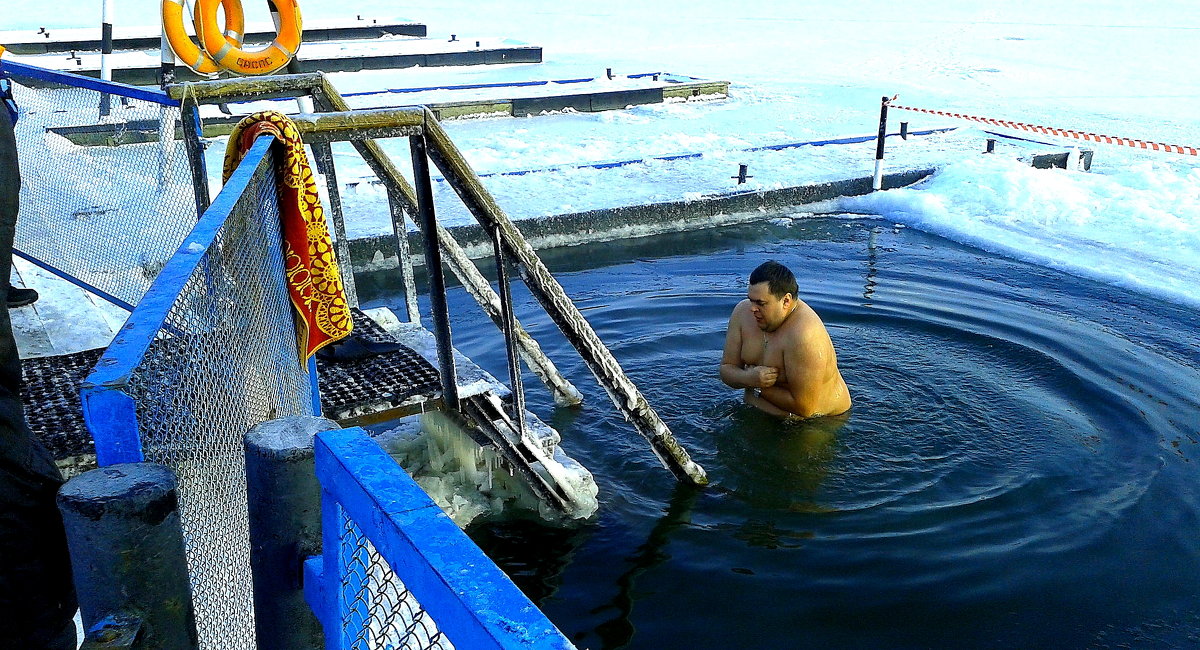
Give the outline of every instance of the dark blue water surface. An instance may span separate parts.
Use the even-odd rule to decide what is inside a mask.
[[[477,525],[470,534],[580,648],[1021,647],[1200,647],[1200,315],[1192,310],[990,254],[874,219],[816,218],[549,252],[546,261],[629,374],[713,481],[705,490],[678,488],[527,293],[518,292],[518,315],[563,371],[587,396],[583,409],[557,409],[532,374],[526,377],[531,408],[562,433],[565,450],[595,473],[602,507],[595,519],[567,529],[524,520]],[[726,322],[752,268],[770,257],[796,270],[802,296],[826,322],[856,404],[844,427],[825,422],[789,426],[748,410],[716,377]],[[500,378],[507,375],[496,330],[460,289],[450,295],[456,346]]]

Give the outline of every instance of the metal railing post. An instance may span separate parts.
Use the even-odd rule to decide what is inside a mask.
[[[389,185],[387,189],[388,203],[396,244],[397,257],[403,286],[408,322],[420,324],[420,319],[414,270],[406,227],[404,203],[398,195],[396,190]]]
[[[339,189],[331,145],[327,143],[315,142],[310,145],[313,150],[317,171],[324,177],[328,195],[330,214],[332,218],[335,253],[349,308],[357,308],[359,305],[344,217],[344,212]]]
[[[519,353],[517,347],[515,330],[516,326],[506,259],[500,233],[495,229],[491,229],[502,314],[502,329],[505,339],[511,390],[512,391],[511,416],[522,436],[525,432],[525,405]]]
[[[180,106],[181,114],[181,126],[195,193],[195,199],[197,210],[197,219],[206,211],[211,203],[208,184],[207,170],[204,157],[204,148],[201,140],[202,134],[202,123],[199,116],[198,105],[194,102],[183,101]]]
[[[450,410],[459,411],[459,403],[450,324],[440,249],[437,238],[437,225],[434,207],[429,163],[424,135],[410,136],[410,145],[414,175],[417,204],[417,216],[422,231],[427,274],[429,278],[431,308],[437,344],[444,403]]]
[[[884,96],[881,101],[881,105],[880,118],[875,160],[875,166],[873,176],[872,188],[877,191],[882,188],[883,166],[887,121],[888,106],[891,98]]]

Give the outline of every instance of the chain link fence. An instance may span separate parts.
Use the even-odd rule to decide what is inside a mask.
[[[362,428],[352,428],[319,432],[314,442],[316,475],[321,485],[323,544],[321,559],[306,565],[305,593],[324,631],[326,647],[342,650],[429,650],[523,648],[543,650],[575,650],[573,645]]]
[[[431,617],[421,606],[359,527],[342,511],[343,522],[339,554],[342,558],[342,608],[346,614],[341,625],[352,650],[372,650],[380,648],[393,648],[397,650],[453,650],[454,646],[445,637]]]
[[[15,248],[66,277],[94,287],[127,308],[136,303],[197,221],[195,193],[185,145],[179,137],[180,111],[178,103],[159,92],[103,82],[6,62],[3,69],[14,81],[14,97],[21,114],[15,128],[22,176],[21,213],[17,226]]]
[[[102,465],[139,459],[127,449],[135,445],[144,459],[166,465],[176,472],[199,637],[203,649],[254,648],[253,589],[249,560],[249,539],[243,437],[256,424],[281,417],[313,414],[313,389],[307,367],[300,364],[284,273],[276,187],[267,137],[254,147],[226,188],[163,270],[131,316],[125,334],[112,344],[84,386],[85,413]],[[118,391],[135,412],[123,417],[102,405]],[[128,440],[127,421],[132,420],[137,440]]]

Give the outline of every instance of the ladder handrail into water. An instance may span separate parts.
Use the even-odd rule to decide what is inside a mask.
[[[430,144],[430,156],[467,207],[485,229],[496,232],[508,252],[524,270],[523,279],[537,300],[579,353],[620,411],[648,441],[661,462],[681,481],[704,486],[708,481],[705,471],[693,461],[633,382],[627,377],[617,361],[520,232],[500,207],[432,113],[425,108],[425,136]]]
[[[403,128],[423,124],[424,116],[420,109],[389,109],[352,111],[341,96],[320,72],[249,79],[245,78],[167,86],[169,96],[201,104],[218,104],[249,99],[290,99],[299,96],[312,96],[321,110],[331,113],[354,115],[312,122],[303,118],[296,122],[307,142],[328,138],[325,142],[348,139],[388,190],[390,209],[395,213],[402,211],[415,216],[417,208],[415,190],[371,135],[408,136],[416,131]],[[458,279],[499,328],[503,322],[499,297],[463,249],[445,228],[438,227],[438,242],[446,255],[444,260]],[[522,357],[530,369],[550,390],[559,405],[576,405],[582,401],[581,393],[567,380],[544,353],[533,337],[517,322],[515,330]],[[415,285],[407,251],[407,241],[398,225],[396,233],[400,266],[410,320],[416,321]],[[338,221],[335,213],[335,234],[339,242],[345,240],[344,224]],[[350,269],[348,249],[344,258],[339,248],[339,260]],[[347,130],[358,129],[359,137],[355,139],[345,137]],[[398,224],[402,214],[393,214],[393,222]],[[333,131],[341,131],[343,137],[332,137]]]
[[[708,484],[706,473],[690,457],[576,307],[524,237],[495,201],[431,111],[426,108],[410,109],[352,110],[322,73],[281,76],[277,85],[265,79],[202,82],[169,87],[167,92],[199,102],[218,103],[252,98],[287,97],[287,91],[310,94],[324,113],[294,118],[306,141],[350,140],[370,167],[394,195],[409,205],[403,206],[410,215],[417,214],[417,194],[372,136],[417,136],[428,142],[428,155],[478,222],[498,239],[505,252],[523,270],[522,277],[531,292],[580,355],[626,419],[647,440],[660,462],[682,482],[698,485]],[[472,294],[504,332],[504,314],[490,310],[487,306],[501,303],[486,281],[481,285],[466,272],[458,277],[466,285],[471,281]],[[452,260],[460,254],[473,268],[473,264],[445,229],[437,228],[436,239]],[[359,134],[357,139],[346,137],[351,132]]]

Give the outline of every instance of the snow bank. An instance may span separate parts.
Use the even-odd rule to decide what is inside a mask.
[[[1200,167],[1188,166],[1187,161],[1143,160],[1110,167],[1103,173],[1085,173],[1063,170],[1036,170],[1021,162],[997,156],[971,156],[951,161],[920,186],[843,199],[839,204],[840,209],[881,214],[902,223],[970,245],[1135,290],[1148,292],[1182,304],[1200,305],[1194,288],[1200,281]]]

